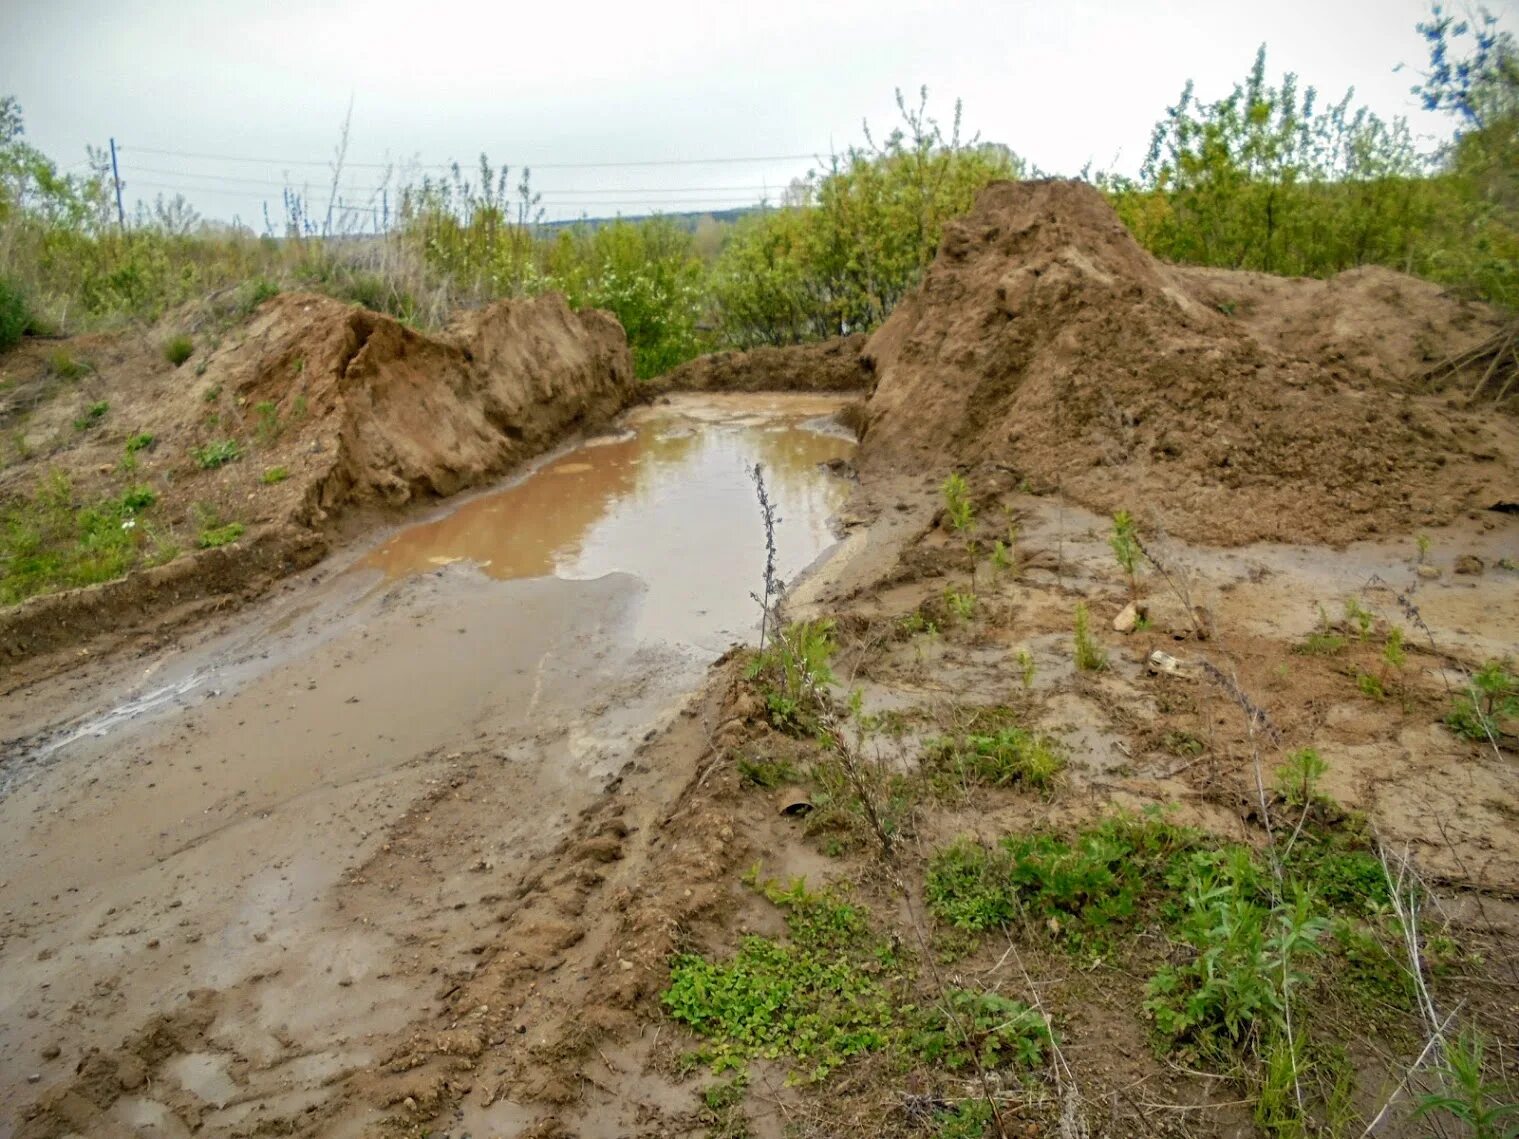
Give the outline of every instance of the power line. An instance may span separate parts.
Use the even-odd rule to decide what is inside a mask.
[[[586,189],[544,188],[535,192],[553,195],[568,195],[636,193],[719,193],[761,191],[774,188],[763,184],[750,185],[731,185],[704,187],[663,187],[659,186],[590,188]],[[150,167],[137,167],[126,171],[127,175],[136,173],[219,182],[242,186],[264,186],[278,189],[295,188],[288,180],[277,181],[184,171],[166,170]],[[405,187],[382,186],[375,187],[347,188],[340,186],[340,190],[356,193],[376,193],[389,189],[398,192]],[[214,187],[185,187],[217,192]]]
[[[526,163],[519,165],[533,170],[556,169],[597,169],[717,165],[812,160],[819,156],[815,153],[802,154],[728,157],[699,159],[670,159],[612,162]],[[216,161],[251,163],[279,166],[319,166],[331,169],[332,160],[309,160],[223,155],[144,147],[119,147],[121,153],[138,153]],[[450,170],[457,164],[462,169],[468,168],[468,164],[455,163],[437,164],[344,162],[344,168],[389,169],[404,166],[421,169]]]
[[[717,195],[709,195],[705,197],[682,198],[633,198],[579,199],[568,201],[543,200],[537,203],[535,208],[552,209],[576,209],[587,206],[606,207],[626,206],[683,207],[687,209],[714,208],[721,209],[759,203],[755,197],[724,198]],[[255,191],[224,190],[215,188],[183,186],[149,181],[123,179],[123,185],[180,192],[189,191],[253,201],[274,201],[280,199],[278,195],[261,194]],[[334,210],[379,214],[384,212],[377,207],[346,204],[339,199],[334,206]]]

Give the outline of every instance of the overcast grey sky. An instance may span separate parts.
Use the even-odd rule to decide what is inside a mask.
[[[1201,0],[768,0],[764,3],[679,0],[555,3],[353,0],[257,5],[244,0],[0,0],[0,91],[20,97],[31,141],[65,166],[83,159],[85,145],[118,138],[128,199],[182,191],[208,216],[259,221],[265,198],[278,215],[280,184],[309,184],[325,202],[326,169],[350,96],[354,105],[346,195],[362,199],[386,160],[472,163],[483,148],[497,162],[531,165],[550,217],[724,206],[750,202],[809,169],[809,159],[564,169],[553,164],[638,163],[824,154],[860,139],[863,117],[884,131],[894,123],[893,88],[929,85],[935,107],[947,118],[956,96],[964,99],[966,125],[1053,172],[1075,172],[1085,163],[1132,170],[1143,155],[1151,126],[1191,76],[1204,96],[1221,95],[1247,72],[1257,45],[1267,43],[1272,74],[1291,69],[1336,99],[1348,85],[1382,115],[1409,114],[1417,131],[1431,134],[1443,124],[1418,112],[1407,90],[1416,77],[1393,67],[1423,62],[1414,23],[1427,13],[1426,0],[1270,0],[1249,4]],[[1519,0],[1499,0],[1494,7],[1510,24]]]

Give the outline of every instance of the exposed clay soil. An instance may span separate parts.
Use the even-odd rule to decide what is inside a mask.
[[[1519,518],[1481,508],[1516,496],[1513,417],[1420,388],[1423,367],[1486,335],[1492,315],[1398,276],[1369,270],[1317,283],[1165,267],[1139,251],[1095,192],[1076,185],[995,186],[950,233],[924,285],[868,343],[875,376],[858,486],[836,554],[791,592],[788,615],[831,617],[841,646],[833,670],[895,728],[871,740],[873,761],[909,779],[921,773],[927,743],[991,711],[1060,738],[1071,761],[1051,795],[993,787],[910,799],[889,865],[848,811],[782,812],[799,798],[823,801],[806,774],[828,756],[816,739],[778,732],[738,652],[650,730],[649,678],[669,663],[630,652],[616,634],[639,603],[628,581],[520,581],[508,597],[456,566],[385,595],[377,614],[342,627],[350,601],[296,581],[239,617],[270,622],[241,653],[281,658],[230,694],[153,728],[129,749],[87,741],[6,801],[0,958],[14,991],[18,1135],[603,1136],[733,1135],[700,1098],[714,1077],[681,1061],[702,1042],[665,1016],[659,1001],[675,951],[725,956],[749,933],[777,934],[778,912],[743,881],[747,870],[846,886],[924,965],[915,999],[932,1003],[936,975],[1043,1007],[1061,1040],[1061,1067],[996,1086],[1011,1136],[1256,1135],[1247,1085],[1159,1055],[1142,1007],[1145,977],[1176,948],[1148,925],[1115,953],[1080,959],[1027,923],[969,950],[922,913],[925,860],[950,840],[1072,828],[1116,808],[1154,808],[1230,842],[1265,843],[1256,772],[1309,745],[1329,763],[1322,790],[1391,848],[1409,850],[1430,888],[1424,929],[1454,946],[1425,978],[1438,1005],[1504,1041],[1519,1021],[1519,724],[1507,721],[1491,745],[1458,737],[1443,722],[1466,672],[1519,644]],[[932,1134],[923,1107],[982,1095],[970,1080],[860,1058],[817,1085],[779,1063],[755,1063],[738,1115],[749,1135],[917,1136]],[[1393,1098],[1381,1135],[1422,1135],[1398,1086],[1424,1041],[1407,1011],[1349,1009],[1335,1002],[1331,955],[1306,980],[1300,1007],[1343,1046],[1355,1075],[1352,1134]],[[64,716],[144,662],[116,656],[10,695],[0,724]],[[978,567],[973,611],[956,617],[945,594],[967,589],[965,544],[942,520],[941,476],[958,467],[971,483],[981,550],[1013,534],[1011,565]],[[1133,509],[1154,558],[1137,583],[1149,622],[1125,634],[1113,626],[1131,591],[1108,548],[1109,510]],[[793,386],[794,353],[695,364],[680,385]],[[396,457],[389,479],[339,478],[347,502],[444,491],[437,461]],[[234,902],[205,911],[173,860],[192,849],[237,888]],[[1075,603],[1086,602],[1110,667],[1086,674],[1071,663]],[[803,775],[784,801],[742,773],[782,759]],[[446,708],[447,739],[425,740],[410,705]],[[1381,647],[1393,625],[1408,630],[1406,665],[1387,673]],[[1343,643],[1332,654],[1301,651],[1326,622]],[[829,376],[861,367],[843,344],[828,348]],[[1385,673],[1393,694],[1379,701],[1361,688],[1362,674]],[[449,682],[446,663],[478,661],[468,686]],[[1341,613],[1351,597],[1370,614],[1364,635]],[[1176,674],[1146,667],[1157,649],[1182,662]],[[292,627],[319,640],[297,653]]]
[[[162,358],[159,329],[147,334],[86,337],[62,344],[34,341],[3,358],[6,385],[0,422],[19,434],[31,456],[0,471],[0,495],[27,494],[45,473],[66,472],[79,503],[120,494],[126,485],[147,485],[160,499],[144,522],[173,532],[191,552],[117,582],[34,599],[0,613],[0,652],[13,679],[20,661],[66,649],[102,633],[165,623],[166,613],[258,594],[277,578],[322,558],[345,517],[362,508],[389,509],[455,492],[502,473],[575,431],[604,423],[632,398],[634,384],[625,338],[615,320],[597,311],[572,312],[558,295],[503,302],[467,314],[439,336],[421,334],[387,317],[315,295],[283,294],[265,303],[249,321],[200,338],[202,347],[178,369]],[[195,551],[196,511],[248,527],[234,547]],[[213,470],[200,469],[192,450],[226,438],[239,442],[243,458]],[[60,349],[93,367],[92,375],[64,385],[50,374],[49,358]],[[155,437],[130,472],[121,468],[126,440],[144,432]],[[82,433],[71,425],[97,399],[111,408],[100,425]],[[261,476],[279,466],[289,474],[272,486]]]
[[[1498,327],[1496,315],[1389,272],[1365,270],[1320,282],[1169,268],[1142,250],[1097,190],[1080,182],[996,184],[984,191],[970,215],[947,226],[940,252],[919,291],[898,307],[865,348],[877,376],[860,463],[877,471],[995,461],[1045,489],[1106,512],[1129,508],[1154,528],[1222,546],[1266,539],[1342,542],[1446,522],[1463,512],[1519,497],[1519,432],[1511,415],[1420,391],[1415,376],[1431,362],[1480,341]]]

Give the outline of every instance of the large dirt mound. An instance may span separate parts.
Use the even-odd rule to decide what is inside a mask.
[[[1497,326],[1492,314],[1386,271],[1362,271],[1321,283],[1172,268],[1143,251],[1098,191],[1081,182],[993,184],[965,218],[948,226],[937,257],[921,286],[871,338],[864,353],[878,375],[860,460],[865,469],[930,469],[985,462],[1011,467],[1038,489],[1057,490],[1099,510],[1134,510],[1151,526],[1217,545],[1268,539],[1341,542],[1373,533],[1441,522],[1463,509],[1514,497],[1519,440],[1508,416],[1454,409],[1446,400],[1414,393],[1410,377],[1422,362],[1475,342]]]
[[[672,391],[859,391],[868,387],[871,379],[860,358],[867,339],[860,333],[812,344],[760,347],[746,351],[726,351],[698,357],[643,385],[648,395],[657,395]]]
[[[607,421],[633,398],[635,383],[624,333],[613,317],[597,311],[573,312],[558,295],[500,302],[468,314],[439,335],[425,335],[384,316],[316,295],[284,294],[268,302],[244,325],[197,335],[197,343],[214,343],[175,369],[159,350],[163,331],[79,339],[65,349],[94,368],[86,379],[61,386],[47,377],[57,346],[32,343],[5,360],[12,400],[0,413],[15,420],[31,458],[0,473],[0,496],[24,495],[56,472],[67,475],[76,503],[119,496],[128,485],[152,488],[158,500],[143,522],[193,551],[115,582],[32,599],[0,613],[0,656],[14,661],[59,649],[98,633],[163,619],[168,610],[256,592],[281,575],[311,564],[325,554],[331,534],[357,508],[384,508],[457,491],[496,475],[551,446],[573,430]],[[197,537],[210,523],[245,525],[237,545],[197,551]],[[104,402],[110,407],[100,425],[82,433],[72,425],[87,407]],[[240,457],[221,466],[207,466],[204,448],[231,442]],[[127,440],[149,436],[151,447],[127,453]]]

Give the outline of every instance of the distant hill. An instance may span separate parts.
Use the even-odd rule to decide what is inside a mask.
[[[621,221],[635,222],[658,216],[689,232],[694,232],[702,219],[709,218],[720,223],[733,223],[745,216],[769,208],[757,205],[719,210],[705,210],[621,215],[609,217],[589,217],[540,223],[540,232],[554,233],[579,226],[595,229]]]

